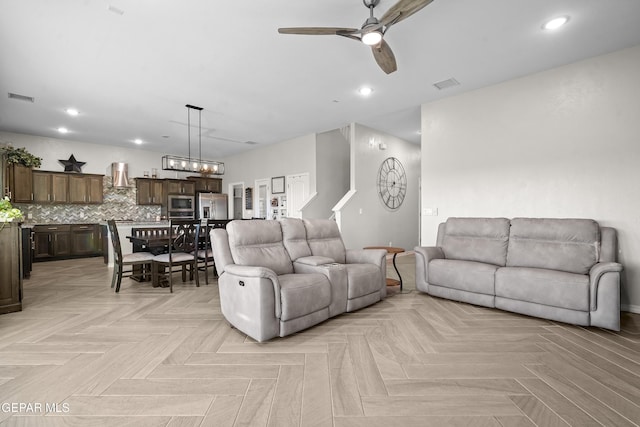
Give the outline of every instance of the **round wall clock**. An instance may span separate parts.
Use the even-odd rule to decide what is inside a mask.
[[[383,161],[379,169],[377,181],[378,193],[381,200],[388,208],[395,210],[399,208],[402,204],[406,194],[407,180],[406,174],[403,166],[397,158],[393,157],[389,157]]]

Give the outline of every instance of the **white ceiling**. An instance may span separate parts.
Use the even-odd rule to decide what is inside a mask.
[[[173,1],[147,0],[0,0],[0,130],[96,143],[133,147],[132,139],[142,138],[142,149],[182,155],[187,153],[187,104],[202,106],[202,157],[216,159],[256,147],[245,142],[268,144],[357,122],[419,143],[420,104],[640,43],[640,0],[438,0],[390,29],[385,38],[395,53],[399,70],[387,76],[378,68],[368,47],[339,36],[278,35],[277,27],[304,26],[359,27],[369,15],[361,0],[197,0]],[[553,34],[540,29],[545,19],[569,14],[569,24]],[[462,85],[439,92],[432,84],[452,77]],[[371,85],[375,92],[365,100],[355,92],[362,85]],[[8,92],[35,97],[35,103],[9,99]],[[379,18],[396,0],[382,0],[375,13]],[[80,115],[74,118],[63,113],[68,106],[78,108]],[[197,150],[197,126],[192,132],[192,150]],[[71,132],[62,136],[55,129],[65,125]],[[192,115],[192,126],[197,125],[197,115]]]

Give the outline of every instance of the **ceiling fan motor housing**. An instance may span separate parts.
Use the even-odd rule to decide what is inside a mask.
[[[371,17],[367,19],[362,26],[362,29],[364,29],[367,27],[375,25],[377,26],[379,24],[379,20],[378,19],[374,17]]]

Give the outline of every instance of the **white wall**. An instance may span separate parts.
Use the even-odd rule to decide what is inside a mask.
[[[412,250],[419,242],[419,193],[420,147],[388,134],[355,123],[351,154],[351,165],[356,193],[343,209],[341,215],[341,231],[345,245],[349,248],[360,248],[366,246],[390,245]],[[387,157],[395,157],[400,160],[407,174],[407,192],[405,200],[399,209],[392,211],[385,207],[377,193],[377,176],[380,165]],[[382,142],[387,145],[387,150],[380,150],[377,145]],[[368,144],[372,137],[376,142],[374,148]]]
[[[230,183],[244,182],[245,188],[254,186],[255,179],[270,179],[274,177],[308,173],[310,178],[310,195],[316,191],[316,167],[315,163],[316,139],[316,134],[311,134],[255,149],[222,159],[225,163],[225,173],[223,185]],[[246,211],[243,205],[243,218],[249,218],[253,216],[253,211]]]
[[[111,164],[115,162],[124,162],[128,164],[129,178],[142,177],[145,170],[151,172],[152,168],[158,169],[158,178],[183,178],[196,173],[189,173],[162,171],[162,156],[167,153],[162,153],[133,148],[129,149],[120,147],[74,141],[23,134],[0,132],[0,143],[9,143],[16,148],[25,147],[31,154],[43,158],[40,170],[63,172],[65,167],[57,161],[61,159],[67,160],[73,154],[77,161],[86,163],[81,169],[83,173],[111,175]]]
[[[640,169],[640,46],[631,48],[431,103],[422,105],[422,208],[437,208],[439,216],[422,216],[422,245],[435,244],[438,224],[450,216],[525,217],[572,217],[593,218],[603,225],[618,228],[619,260],[624,265],[622,299],[625,309],[640,312],[640,200],[638,189]]]

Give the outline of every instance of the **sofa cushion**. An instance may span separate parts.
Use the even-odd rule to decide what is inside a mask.
[[[348,299],[356,298],[376,292],[380,293],[380,285],[382,280],[380,268],[373,264],[345,264],[347,272],[348,294]]]
[[[446,223],[442,240],[442,248],[446,258],[459,260],[474,261],[502,266],[506,263],[509,232],[509,220],[505,218],[449,218]]]
[[[303,221],[306,231],[307,241],[311,250],[311,254],[315,256],[322,256],[330,258],[334,260],[338,263],[344,264],[346,261],[346,250],[338,227],[335,221],[326,219],[304,219]]]
[[[429,284],[471,292],[494,295],[494,276],[498,267],[494,265],[470,261],[443,259],[434,259],[428,263],[429,279]]]
[[[274,271],[277,275],[293,273],[293,265],[283,244],[280,222],[271,220],[257,221],[250,220],[248,221],[232,221],[227,226],[230,250],[235,264],[249,266],[259,266],[268,268]]]
[[[534,268],[507,267],[498,269],[495,284],[496,297],[500,297],[574,310],[589,311],[589,276],[560,271]]]
[[[331,287],[327,277],[321,274],[287,274],[278,276],[278,281],[280,285],[281,301],[281,321],[287,321],[310,314],[325,308],[328,308],[331,302]]]
[[[303,222],[301,219],[293,218],[286,218],[281,220],[280,219],[283,237],[283,243],[290,256],[292,261],[296,261],[298,258],[311,256],[311,250],[307,242],[306,230]]]
[[[511,229],[508,248],[507,266],[541,268],[579,274],[588,274],[591,267],[598,262],[600,236],[598,223],[592,220],[582,219],[550,219],[528,218],[516,218],[511,220]]]

